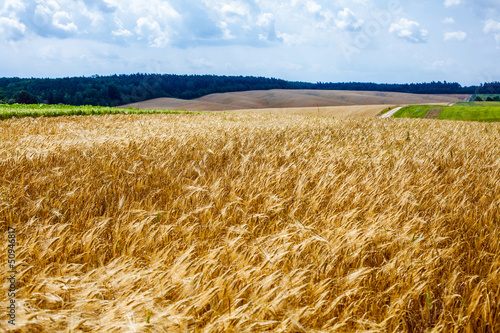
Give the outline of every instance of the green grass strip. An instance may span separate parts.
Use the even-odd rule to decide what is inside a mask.
[[[118,108],[94,106],[80,106],[58,105],[34,104],[36,105],[13,104],[11,105],[5,104],[0,104],[0,120],[3,120],[11,118],[34,117],[47,117],[70,116],[102,115],[121,114],[184,114],[203,113],[201,112],[193,112],[177,110],[147,110],[128,108]]]
[[[444,108],[440,115],[438,119],[454,120],[469,121],[492,122],[496,122],[500,121],[500,107],[496,107],[470,106],[455,106],[451,107]]]
[[[437,108],[437,106],[429,105],[415,105],[411,106],[405,107],[396,112],[393,116],[393,118],[421,118],[426,115],[429,111],[430,110],[434,108]]]
[[[438,107],[443,109],[438,119],[443,120],[479,121],[482,122],[500,122],[500,105],[495,102],[472,102],[468,103],[458,103],[452,106],[417,105],[405,107],[398,111],[393,117],[398,118],[421,118],[426,115],[429,110]]]

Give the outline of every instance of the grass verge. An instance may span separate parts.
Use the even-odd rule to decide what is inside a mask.
[[[430,105],[414,105],[412,106],[404,107],[397,112],[392,116],[395,118],[421,118],[426,115],[429,111],[430,109],[435,108],[436,108],[436,106]]]
[[[169,114],[192,113],[201,113],[199,112],[192,112],[177,110],[148,110],[128,108],[119,108],[95,106],[81,106],[59,105],[55,105],[37,104],[33,105],[15,104],[11,105],[5,104],[0,104],[0,120],[12,118],[35,117],[50,117],[84,115],[124,114]]]
[[[496,122],[500,121],[500,103],[492,102],[472,102],[468,103],[457,103],[456,105],[444,107],[440,106],[443,110],[437,119],[444,120],[456,120],[469,121],[492,122]],[[396,113],[393,117],[398,118],[421,118],[425,116],[429,110],[436,108],[436,106],[428,105],[416,105],[403,108]]]
[[[457,120],[470,121],[493,122],[500,121],[500,107],[468,106],[454,106],[450,107],[444,108],[438,119]]]

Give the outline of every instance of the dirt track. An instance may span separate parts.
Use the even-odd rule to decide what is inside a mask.
[[[399,107],[395,108],[384,114],[379,117],[381,118],[388,118],[392,117],[395,113],[401,109],[403,107]]]

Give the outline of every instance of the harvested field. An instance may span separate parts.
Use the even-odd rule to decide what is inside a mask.
[[[356,105],[354,106],[315,107],[301,108],[278,108],[258,109],[236,110],[232,112],[237,113],[267,113],[281,115],[297,115],[320,116],[350,117],[373,117],[379,114],[383,110],[389,107],[395,107],[392,105]]]
[[[280,115],[219,113],[180,115],[113,115],[78,117],[8,119],[0,123],[0,223],[3,230],[15,226],[17,239],[17,332],[448,332],[500,332],[500,125],[413,119],[343,118]],[[9,330],[6,311],[0,312],[0,330]],[[6,292],[1,292],[0,301],[4,310],[8,301]],[[1,274],[6,277],[8,268],[4,263]]]
[[[377,105],[427,104],[465,102],[470,95],[427,95],[385,92],[351,91],[307,90],[268,90],[261,91],[234,92],[208,95],[194,100],[185,100],[170,98],[162,98],[136,103],[129,104],[124,106],[142,109],[163,109],[197,111],[216,111],[277,108],[308,108],[334,106]]]

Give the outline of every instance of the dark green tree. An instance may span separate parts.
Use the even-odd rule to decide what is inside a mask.
[[[17,104],[34,104],[38,103],[37,98],[29,93],[29,92],[23,90],[16,94],[15,100]]]
[[[121,97],[120,91],[118,87],[114,84],[110,84],[108,88],[108,96],[113,100],[119,100]]]

